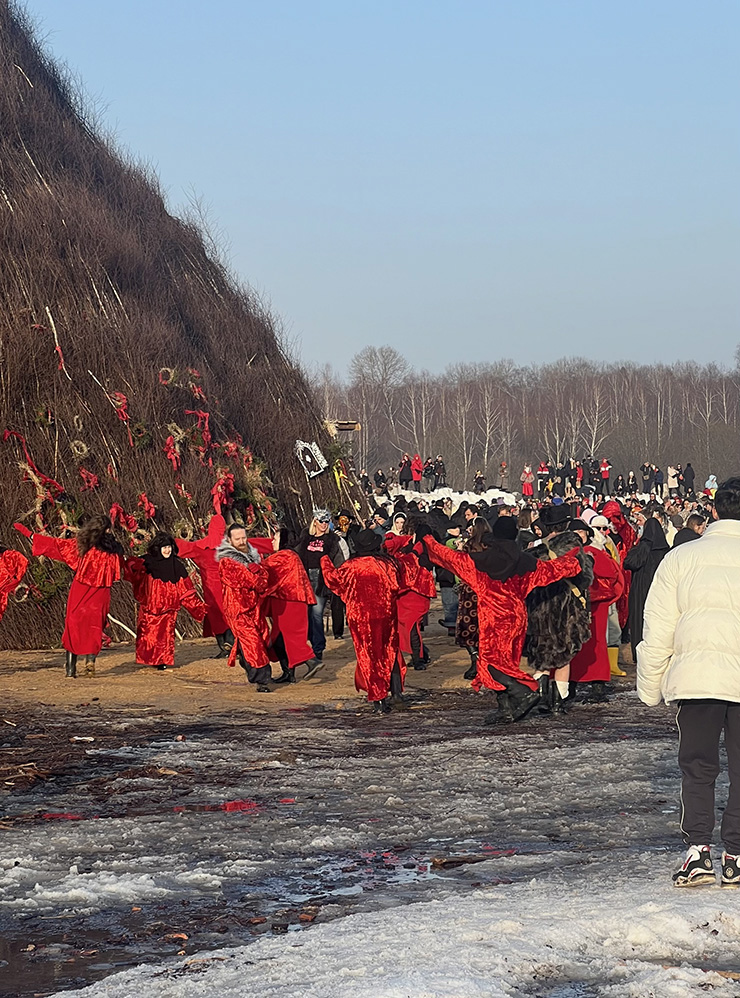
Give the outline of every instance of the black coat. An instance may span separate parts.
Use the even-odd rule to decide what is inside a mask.
[[[624,568],[632,573],[631,577],[628,602],[630,635],[633,658],[636,663],[636,648],[643,637],[644,611],[645,604],[652,580],[660,563],[670,549],[664,532],[658,520],[651,516],[646,522],[641,539],[627,554],[624,561]]]

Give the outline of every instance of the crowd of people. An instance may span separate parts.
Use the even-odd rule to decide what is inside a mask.
[[[323,667],[327,603],[335,639],[343,639],[346,621],[356,652],[355,684],[379,715],[409,706],[403,691],[407,668],[424,671],[431,662],[424,636],[432,601],[439,594],[444,615],[437,622],[469,656],[464,676],[476,690],[495,690],[498,702],[486,722],[517,722],[531,713],[546,716],[568,713],[575,703],[606,701],[611,677],[620,674],[619,647],[629,641],[637,667],[638,693],[646,703],[678,702],[683,803],[681,830],[690,849],[673,882],[682,887],[715,881],[710,851],[720,734],[725,731],[732,789],[723,821],[723,884],[740,886],[740,787],[732,780],[740,770],[740,595],[740,478],[694,491],[689,463],[678,478],[671,468],[667,495],[661,490],[658,469],[646,462],[641,470],[642,490],[625,495],[584,486],[568,497],[536,479],[538,495],[523,486],[521,495],[501,494],[493,501],[427,497],[378,482],[363,516],[355,509],[314,509],[310,523],[298,536],[277,525],[268,537],[249,536],[244,526],[214,514],[202,539],[184,542],[163,531],[153,537],[144,556],[126,555],[107,516],[93,516],[69,536],[55,537],[14,524],[31,545],[30,555],[64,562],[72,572],[62,644],[66,652],[66,677],[77,679],[78,660],[84,657],[84,675],[91,678],[105,638],[112,586],[128,581],[137,604],[136,662],[163,670],[174,664],[176,615],[184,608],[216,640],[219,656],[241,666],[258,693],[272,692],[276,684],[294,682],[300,665],[309,679]],[[28,557],[18,550],[0,550],[0,619],[28,567]],[[198,593],[184,559],[188,559],[201,575]]]
[[[93,517],[71,536],[53,537],[15,525],[31,542],[31,555],[63,561],[73,572],[62,643],[66,651],[66,675],[77,678],[78,658],[84,658],[84,676],[92,676],[105,637],[112,585],[122,580],[130,583],[137,605],[136,662],[163,670],[174,663],[176,618],[181,608],[203,623],[203,635],[215,637],[219,655],[241,665],[258,692],[272,692],[276,683],[295,682],[299,665],[309,679],[323,667],[327,606],[334,638],[342,641],[346,624],[354,641],[357,663],[356,685],[381,712],[404,703],[402,692],[406,666],[426,670],[430,657],[423,638],[431,601],[439,594],[443,610],[439,624],[470,656],[465,676],[473,685],[498,691],[499,718],[518,720],[534,708],[555,713],[568,710],[581,689],[581,699],[605,700],[610,676],[620,672],[616,656],[620,643],[631,640],[633,653],[642,636],[643,607],[653,574],[669,547],[701,535],[711,506],[711,496],[658,497],[652,477],[648,498],[603,498],[584,489],[571,501],[543,488],[539,497],[524,493],[515,503],[454,501],[451,495],[432,502],[411,490],[398,490],[392,501],[387,481],[378,480],[363,519],[356,509],[315,510],[311,522],[297,537],[284,527],[267,537],[248,536],[244,527],[215,514],[201,540],[178,540],[166,533],[156,534],[143,557],[126,556],[107,517]],[[20,551],[5,551],[0,566],[7,569],[0,591],[6,594],[21,582],[28,560]],[[419,474],[419,462],[404,454],[404,474]],[[200,575],[200,595],[194,586],[184,560],[190,560]],[[437,458],[435,476],[444,481],[444,462]],[[280,664],[281,676],[273,679],[272,662]],[[506,482],[506,465],[502,461],[498,480]]]

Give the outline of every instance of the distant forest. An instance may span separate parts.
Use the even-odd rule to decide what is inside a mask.
[[[732,370],[686,362],[670,364],[596,363],[580,358],[567,358],[551,364],[521,367],[506,359],[492,363],[456,363],[438,375],[414,369],[396,349],[387,346],[365,348],[352,358],[346,377],[326,365],[311,372],[312,387],[327,419],[358,419],[362,428],[348,442],[357,470],[394,467],[405,450],[425,457],[443,454],[452,487],[468,487],[479,468],[493,485],[500,460],[506,460],[511,470],[510,484],[514,489],[524,464],[535,466],[543,458],[559,462],[572,456],[579,460],[592,456],[611,460],[614,476],[637,469],[646,459],[664,469],[668,463],[692,464],[702,484],[711,472],[721,478],[740,471],[740,430],[738,424],[740,400],[740,362]]]

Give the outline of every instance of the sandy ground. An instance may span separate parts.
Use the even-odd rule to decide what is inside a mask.
[[[194,714],[209,710],[220,713],[239,708],[269,714],[291,706],[318,704],[355,708],[364,703],[364,696],[354,689],[355,656],[351,640],[345,631],[345,638],[339,641],[328,635],[323,669],[308,681],[302,679],[306,669],[299,666],[296,684],[277,684],[272,694],[257,694],[240,667],[229,668],[225,659],[214,659],[217,648],[214,639],[190,639],[177,643],[175,667],[162,672],[136,664],[133,643],[117,644],[102,652],[96,664],[96,678],[84,678],[84,664],[76,681],[64,676],[64,652],[60,650],[9,652],[0,653],[0,686],[4,708],[42,703],[48,706],[76,706],[85,701],[97,701],[101,707],[126,706],[156,707],[173,713]],[[425,635],[432,661],[427,671],[408,670],[407,687],[430,690],[464,688],[470,685],[461,677],[470,662],[468,656],[438,624],[441,609],[433,605]],[[274,676],[280,675],[280,666],[273,666]]]

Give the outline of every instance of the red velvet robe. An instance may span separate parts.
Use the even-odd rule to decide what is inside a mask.
[[[499,691],[505,688],[493,679],[488,669],[490,665],[535,690],[538,683],[521,670],[520,666],[527,625],[526,597],[533,589],[580,573],[580,564],[573,555],[565,555],[550,561],[538,561],[535,569],[523,575],[513,576],[505,581],[496,580],[478,570],[469,554],[451,550],[427,535],[424,539],[431,561],[455,574],[474,590],[478,597],[479,641],[478,673],[472,684],[476,690],[483,686]]]
[[[203,636],[207,637],[224,633],[228,627],[224,614],[221,579],[215,556],[215,552],[223,538],[226,527],[224,517],[217,513],[210,519],[207,536],[197,541],[189,541],[177,539],[178,556],[192,560],[199,571],[204,598],[207,608],[203,629]]]
[[[103,630],[105,626],[109,609],[112,583],[122,578],[122,559],[119,555],[92,548],[80,558],[76,539],[56,539],[36,532],[33,536],[32,551],[35,556],[45,556],[66,563],[75,573],[68,596],[64,632],[62,638],[62,646],[73,655],[97,656],[102,646]]]
[[[328,556],[322,556],[321,563],[323,577],[328,588],[339,596],[346,605],[347,620],[357,656],[355,679],[356,689],[366,691],[370,702],[386,699],[389,692],[391,672],[399,657],[397,606],[400,583],[396,566],[389,560],[372,556],[354,557],[335,568]]]
[[[602,514],[609,519],[620,538],[619,550],[624,579],[624,588],[622,594],[617,602],[617,608],[620,626],[624,628],[628,622],[629,610],[629,592],[632,573],[623,567],[625,558],[630,549],[637,543],[637,536],[636,532],[626,519],[619,504],[616,500],[609,500],[603,505]]]
[[[610,666],[607,648],[607,627],[609,606],[621,597],[624,587],[624,574],[612,556],[605,551],[589,546],[586,550],[594,559],[594,579],[590,589],[591,619],[591,637],[581,648],[571,662],[570,679],[576,682],[610,681]]]
[[[273,551],[271,538],[253,538],[249,541],[263,558],[262,564],[267,571],[269,580],[269,589],[260,603],[260,612],[263,618],[269,618],[271,623],[269,627],[268,654],[273,662],[279,657],[273,648],[278,636],[282,635],[289,667],[292,668],[313,658],[313,651],[308,641],[308,616],[305,607],[316,604],[316,598],[301,559],[294,550]]]
[[[28,566],[28,559],[21,553],[12,549],[8,549],[0,555],[0,621],[7,608],[9,596],[18,587]]]
[[[397,605],[399,628],[399,642],[401,651],[407,654],[412,653],[411,634],[415,627],[419,634],[422,656],[424,652],[423,639],[419,625],[424,616],[428,613],[431,600],[436,596],[436,586],[431,572],[420,564],[416,554],[409,552],[402,553],[400,549],[408,545],[410,539],[408,535],[396,535],[390,532],[386,535],[384,546],[398,564],[401,587]],[[419,554],[424,553],[421,544],[417,544],[414,550]]]
[[[249,665],[256,669],[269,665],[264,619],[260,612],[260,600],[270,587],[269,573],[262,564],[244,564],[228,558],[222,558],[218,563],[222,587],[224,616],[236,639],[229,656],[228,665],[233,667],[236,662],[238,646]]]
[[[131,583],[135,599],[139,605],[137,623],[136,646],[136,660],[140,665],[174,665],[175,645],[175,629],[178,611],[183,607],[195,620],[203,620],[207,607],[197,594],[190,578],[179,579],[176,583],[162,581],[154,578],[146,572],[143,558],[128,558],[125,563],[124,578]]]

